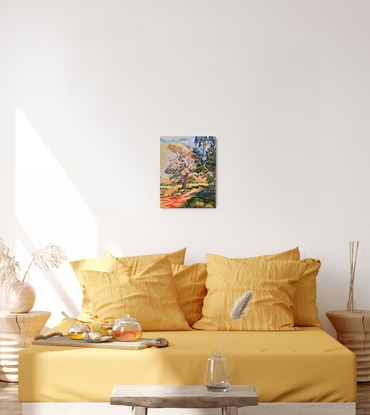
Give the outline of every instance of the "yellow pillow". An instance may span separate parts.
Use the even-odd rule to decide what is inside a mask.
[[[210,254],[206,254],[207,271],[208,275],[206,282],[207,294],[204,300],[201,319],[193,325],[193,329],[214,330],[226,330],[230,322],[230,313],[236,300],[248,290],[253,290],[253,295],[246,314],[239,320],[232,323],[231,330],[246,330],[261,331],[290,330],[294,329],[294,320],[292,311],[293,303],[293,298],[298,280],[309,265],[296,261],[265,261],[258,259],[241,260],[228,258]]]
[[[202,317],[202,309],[204,298],[206,294],[206,288],[205,284],[207,276],[207,268],[206,264],[200,263],[189,265],[172,265],[172,269],[176,282],[176,287],[180,306],[190,326],[191,326]],[[280,253],[254,257],[255,259],[278,260],[299,260],[300,256],[299,247],[294,248]]]
[[[300,261],[309,265],[299,280],[296,289],[293,299],[294,306],[293,307],[294,324],[297,326],[316,327],[322,327],[321,321],[318,318],[318,309],[316,303],[316,278],[322,263],[317,259],[308,258]]]
[[[321,264],[320,260],[308,258],[301,261],[308,264],[309,264],[306,270],[298,281],[295,294],[293,298],[294,308],[293,306],[294,326],[318,327],[322,327],[322,323],[318,318],[318,309],[316,303],[316,280]],[[272,260],[300,260],[300,255],[299,248],[297,247],[280,253],[254,257],[250,258],[238,258],[243,261],[251,259]]]
[[[180,306],[190,326],[191,326],[202,317],[202,312],[203,301],[206,294],[206,288],[205,283],[207,276],[207,269],[206,264],[197,263],[199,264],[185,265],[173,265],[172,269],[176,282],[176,287]],[[300,256],[299,247],[294,248],[280,253],[255,257],[253,258],[275,260],[273,259],[299,260]]]
[[[140,256],[120,257],[116,258],[107,251],[105,251],[105,256],[108,262],[108,268],[110,272],[116,269],[117,265],[119,269],[119,264],[120,262],[126,265],[128,261],[139,263],[146,264],[150,263],[166,255],[172,264],[176,264],[183,265],[185,260],[186,248],[169,253],[153,254],[142,255]]]
[[[293,305],[294,326],[318,327],[322,327],[321,321],[318,318],[318,309],[316,303],[316,280],[321,264],[320,260],[308,258],[301,261],[308,264],[309,264],[306,270],[302,275],[297,284],[295,293],[293,299],[294,307]],[[290,250],[275,254],[249,258],[238,258],[241,260],[255,259],[270,260],[300,260],[300,255],[299,248],[297,247]]]
[[[318,309],[316,303],[316,278],[322,263],[318,259],[308,258],[301,261],[308,264],[309,264],[306,270],[302,275],[297,284],[296,291],[293,298],[293,310],[294,326],[315,327],[323,327],[318,317]],[[252,257],[252,259],[262,259],[270,261],[281,260],[281,259],[299,261],[300,257],[299,247],[288,250],[277,254],[267,255],[256,257]],[[239,258],[244,261],[251,258]]]
[[[275,254],[270,254],[266,255],[247,258],[234,258],[237,259],[243,260],[246,259],[254,259],[275,260],[294,260],[299,261],[300,259],[300,252],[298,247],[295,247],[295,248]]]
[[[86,292],[84,279],[81,273],[82,270],[99,271],[110,272],[115,269],[115,262],[120,259],[129,260],[145,263],[149,263],[165,255],[167,255],[172,264],[183,264],[185,259],[186,248],[166,254],[160,254],[137,256],[121,258],[116,259],[107,251],[105,251],[105,258],[99,258],[87,259],[70,262],[73,269],[79,282],[83,298],[82,299],[82,313],[78,318],[79,320],[89,322],[91,321],[92,309],[91,302]]]
[[[77,318],[82,321],[88,320],[91,315],[92,311],[92,307],[91,302],[87,295],[84,280],[82,275],[82,271],[85,270],[104,271],[108,271],[107,259],[103,258],[94,258],[92,259],[87,259],[74,261],[70,262],[81,288],[82,296],[82,314]]]
[[[144,331],[183,330],[191,330],[179,305],[176,292],[175,282],[171,268],[171,264],[167,256],[163,256],[149,264],[144,264],[128,261],[126,265],[121,264],[120,271],[115,273],[92,271],[81,271],[84,279],[87,293],[92,303],[94,320],[105,322],[111,322],[128,314],[138,320]]]
[[[183,312],[188,323],[191,327],[197,320],[201,319],[203,302],[206,292],[205,282],[207,277],[207,268],[205,263],[197,263],[189,265],[182,265],[172,264],[172,270],[175,281],[176,289],[180,307]]]

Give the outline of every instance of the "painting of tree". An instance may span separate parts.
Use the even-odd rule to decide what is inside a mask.
[[[160,165],[161,169],[160,180],[160,208],[216,208],[216,136],[164,136],[160,138]]]

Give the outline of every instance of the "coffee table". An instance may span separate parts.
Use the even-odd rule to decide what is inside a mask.
[[[132,406],[132,415],[146,415],[148,412],[148,408],[222,408],[222,415],[238,415],[238,407],[254,406],[258,405],[258,398],[253,386],[230,386],[226,392],[214,392],[208,391],[204,385],[200,386],[179,386],[157,385],[115,385],[110,398],[110,405],[119,405]]]

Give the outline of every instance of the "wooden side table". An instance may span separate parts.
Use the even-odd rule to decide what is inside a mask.
[[[39,335],[51,314],[49,311],[31,311],[27,313],[16,314],[5,311],[0,311],[0,380],[8,382],[18,382],[18,357],[21,352],[30,345],[35,336]]]
[[[226,392],[210,392],[204,385],[200,386],[178,386],[156,385],[115,385],[110,398],[110,404],[132,406],[132,415],[147,415],[148,408],[221,408],[223,415],[238,415],[238,407],[254,406],[258,405],[258,398],[253,386],[230,386]]]
[[[356,354],[357,360],[357,382],[369,382],[370,380],[370,310],[347,311],[339,310],[326,312],[326,314],[337,333],[337,340]]]

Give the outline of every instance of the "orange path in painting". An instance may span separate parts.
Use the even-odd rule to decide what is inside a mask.
[[[202,189],[193,189],[180,195],[164,197],[160,199],[160,207],[163,208],[178,208],[184,204],[187,200],[191,198],[193,194],[198,192]]]

